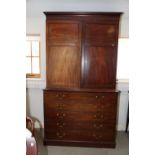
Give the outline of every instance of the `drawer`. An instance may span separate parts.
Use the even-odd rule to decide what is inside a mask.
[[[46,92],[44,95],[44,107],[45,111],[50,109],[54,109],[56,110],[60,109],[70,111],[77,111],[88,112],[105,111],[110,110],[111,112],[115,111],[116,106],[117,98],[116,94],[110,93],[78,93],[54,92]]]
[[[60,130],[56,131],[45,131],[45,138],[47,139],[58,140],[62,140],[79,141],[113,141],[115,136],[115,132],[112,130],[102,130],[102,132],[89,131],[85,131],[81,130],[80,131],[76,130]]]
[[[105,130],[110,130],[114,128],[115,127],[115,123],[110,122],[110,123],[92,120],[93,121],[71,121],[73,122],[58,120],[60,121],[45,121],[45,127],[46,131],[68,130],[82,130],[89,131],[87,130],[92,131],[101,131],[107,129]]]
[[[66,100],[64,99],[71,100],[80,100],[78,99],[82,100],[81,99],[85,100],[86,99],[90,101],[96,99],[94,100],[101,99],[103,100],[112,99],[110,100],[114,99],[115,95],[116,96],[118,95],[115,93],[103,93],[105,92],[101,93],[96,93],[92,92],[88,93],[84,92],[73,92],[57,91],[45,91],[44,94],[45,99],[47,99],[44,101],[50,101],[54,99],[57,100]]]
[[[116,118],[116,116],[111,114],[112,113],[107,113],[95,112],[97,113],[89,112],[79,112],[81,111],[77,112],[67,111],[51,110],[53,111],[49,110],[44,114],[45,116],[45,120],[48,121],[61,121],[70,122],[75,121],[73,122],[82,121],[92,121],[92,120],[96,122],[104,122],[102,123],[109,122],[115,122]]]

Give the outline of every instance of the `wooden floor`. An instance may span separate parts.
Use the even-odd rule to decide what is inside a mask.
[[[125,132],[118,132],[117,135],[117,144],[115,149],[96,148],[78,147],[69,147],[51,146],[44,146],[43,144],[43,140],[42,131],[37,130],[36,133],[37,140],[39,152],[39,155],[129,155],[129,134]]]

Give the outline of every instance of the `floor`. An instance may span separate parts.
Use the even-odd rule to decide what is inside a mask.
[[[129,134],[125,132],[118,132],[117,135],[117,142],[116,147],[115,149],[97,148],[78,147],[68,147],[50,146],[44,146],[43,144],[42,131],[37,131],[36,134],[38,146],[39,151],[39,155],[129,155]]]

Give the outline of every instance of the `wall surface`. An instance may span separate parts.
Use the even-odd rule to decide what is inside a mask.
[[[27,79],[27,114],[28,114],[38,119],[42,125],[42,127],[44,123],[43,118],[43,90],[46,86],[46,80],[45,82],[46,73],[46,63],[45,59],[46,55],[45,36],[45,15],[42,13],[45,11],[82,11],[84,12],[89,11],[98,12],[96,11],[107,12],[105,11],[111,12],[109,11],[116,12],[123,12],[123,13],[120,24],[120,30],[119,37],[129,37],[129,31],[128,24],[129,26],[128,5],[128,0],[73,0],[27,0],[27,7],[26,26],[26,30],[27,34],[40,34],[41,44],[41,78],[37,80],[29,79]],[[119,80],[117,84],[117,88],[121,91],[119,100],[118,109],[118,118],[117,129],[120,130],[124,130],[125,128],[127,108],[128,106],[128,80],[126,81]]]

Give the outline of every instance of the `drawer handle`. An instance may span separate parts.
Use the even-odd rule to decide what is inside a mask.
[[[96,139],[100,139],[104,136],[100,135],[93,134],[93,137]]]
[[[64,93],[62,96],[63,97],[65,97]]]
[[[62,138],[66,136],[66,133],[61,133],[57,132],[56,136],[57,134],[57,137]]]
[[[56,115],[61,118],[65,117],[67,115],[65,113],[59,114],[61,113],[57,113]]]
[[[57,104],[58,109],[59,108],[62,108],[66,106],[63,104]]]
[[[104,96],[101,97],[104,98]]]
[[[94,124],[94,127],[98,129],[103,128],[103,124],[98,124],[100,125]]]
[[[57,126],[61,128],[62,128],[67,124],[64,123],[60,124],[62,123],[57,123]]]
[[[59,97],[59,94],[56,94],[56,97]]]
[[[94,118],[104,118],[104,115],[96,115],[95,113]]]

